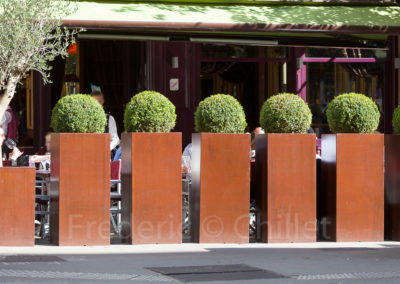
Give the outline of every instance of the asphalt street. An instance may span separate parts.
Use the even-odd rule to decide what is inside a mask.
[[[312,283],[400,283],[400,242],[383,242],[381,243],[325,243],[303,244],[246,244],[242,245],[224,244],[139,245],[130,246],[117,244],[106,247],[59,247],[42,244],[31,247],[0,247],[0,283],[180,283],[184,282],[199,283]]]

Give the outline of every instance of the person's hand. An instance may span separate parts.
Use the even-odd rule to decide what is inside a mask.
[[[48,155],[32,155],[34,156],[30,156],[29,161],[31,163],[38,163],[43,161],[46,160],[50,159],[50,156]]]
[[[29,163],[37,163],[41,161],[41,160],[38,155],[32,155],[34,156],[30,156],[29,159]]]
[[[183,165],[182,168],[182,173],[189,173],[189,168],[185,165]]]
[[[11,160],[17,160],[22,154],[22,153],[16,146],[10,154],[9,157]]]

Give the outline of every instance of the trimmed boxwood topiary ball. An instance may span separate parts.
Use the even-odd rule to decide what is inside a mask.
[[[307,104],[298,95],[287,93],[282,93],[277,95],[273,96],[266,100],[262,107],[260,114],[260,126],[264,129],[266,133],[306,133],[310,127],[312,118],[311,112]]]
[[[362,94],[352,93],[339,95],[329,103],[326,114],[327,114],[327,118],[330,129],[333,133],[371,133],[376,130],[379,124],[380,114],[378,108],[372,99]]]
[[[169,132],[174,128],[176,121],[175,107],[168,98],[157,92],[153,91],[144,91],[132,97],[131,101],[127,104],[124,115],[124,124],[126,132]]]
[[[243,108],[239,102],[232,96],[223,94],[215,94],[203,100],[198,106],[195,113],[195,130],[198,132],[227,133],[243,133],[247,124]]]
[[[392,125],[394,129],[394,133],[396,134],[400,134],[400,106],[399,106],[397,107],[396,107],[393,114]]]
[[[106,115],[102,106],[93,98],[89,95],[83,94],[77,94],[75,95],[69,95],[60,99],[52,110],[51,126],[55,132],[68,133],[104,133],[106,124],[107,122]]]

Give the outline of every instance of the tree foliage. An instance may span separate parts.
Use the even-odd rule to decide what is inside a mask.
[[[12,98],[17,84],[22,75],[31,70],[35,70],[39,72],[43,75],[44,83],[49,82],[49,72],[51,68],[48,63],[56,57],[60,55],[64,57],[68,55],[67,50],[70,43],[74,41],[74,36],[79,31],[75,30],[70,30],[62,26],[62,19],[75,12],[77,6],[70,1],[50,0],[0,0],[0,118],[4,115],[5,110]]]

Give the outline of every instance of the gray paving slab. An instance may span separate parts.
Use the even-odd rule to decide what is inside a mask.
[[[197,283],[272,283],[276,284],[297,283],[400,283],[400,243],[394,242],[384,242],[382,243],[346,243],[342,244],[330,243],[302,244],[250,244],[246,245],[218,244],[198,245],[200,244],[128,246],[122,245],[102,247],[58,247],[45,245],[26,248],[14,248],[0,247],[0,283],[183,283],[172,278],[148,269],[150,267],[193,267],[193,274],[189,269],[184,272],[193,276],[190,280],[202,280]],[[280,279],[252,279],[246,276],[246,271],[236,272],[218,277],[219,281],[196,274],[196,267],[201,266],[239,265],[254,267],[283,275],[288,278]],[[242,273],[239,281],[235,274]]]

